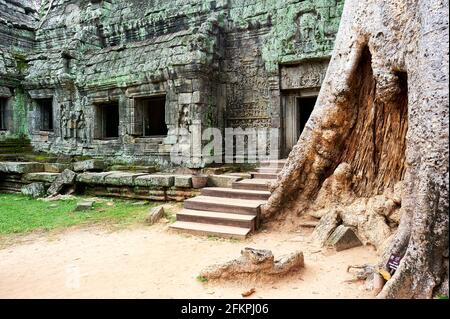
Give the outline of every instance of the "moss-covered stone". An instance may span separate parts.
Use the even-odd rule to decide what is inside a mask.
[[[0,44],[0,86],[13,87],[14,124],[9,134],[20,136],[29,136],[36,150],[59,154],[105,158],[131,163],[141,162],[146,165],[168,166],[173,145],[189,149],[191,141],[182,133],[184,129],[191,132],[209,127],[280,127],[281,113],[279,70],[285,65],[312,63],[307,61],[327,60],[332,50],[342,10],[343,0],[179,0],[169,1],[115,0],[91,1],[58,0],[49,8],[50,0],[43,1],[39,11],[25,10],[21,1],[5,0],[15,34],[20,42]],[[166,139],[142,139],[137,124],[136,99],[143,97],[165,95],[165,122],[168,132]],[[98,114],[95,104],[119,101],[119,138],[115,141],[105,141],[98,137]],[[54,131],[42,132],[40,125],[40,108],[35,100],[53,98]],[[205,166],[205,159],[191,158],[181,158],[181,164],[194,167]],[[8,32],[0,21],[0,39]],[[23,11],[32,12],[23,17]]]

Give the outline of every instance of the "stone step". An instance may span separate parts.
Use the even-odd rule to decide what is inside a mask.
[[[251,231],[251,229],[247,228],[228,226],[208,224],[188,222],[178,221],[170,226],[170,228],[176,230],[197,235],[204,235],[224,237],[228,238],[245,239]]]
[[[246,190],[267,191],[269,191],[268,183],[272,180],[254,179],[248,179],[250,180],[245,180],[233,183],[232,186],[233,189]]]
[[[12,174],[23,174],[35,172],[44,172],[44,166],[42,163],[34,162],[0,162],[0,172]]]
[[[266,203],[265,201],[259,200],[253,200],[235,199],[231,200],[227,198],[204,196],[198,196],[194,198],[189,199],[184,202],[184,208],[189,209],[207,211],[213,211],[227,213],[240,214],[253,215],[257,216],[260,212],[260,206]]]
[[[202,189],[202,195],[216,197],[221,197],[233,199],[238,199],[259,200],[267,200],[270,196],[270,191],[246,190],[226,188],[210,187]]]
[[[275,168],[265,167],[261,167],[257,169],[258,174],[259,173],[272,174],[277,174],[281,172],[282,170],[282,168]]]
[[[272,180],[277,179],[277,174],[269,173],[263,173],[255,172],[251,172],[252,178],[255,179],[267,179]]]
[[[283,168],[285,165],[287,161],[286,159],[281,159],[283,160],[275,160],[263,161],[260,163],[262,167],[280,168]]]
[[[177,214],[177,221],[198,223],[219,225],[236,227],[249,228],[253,231],[256,226],[256,216],[250,215],[231,214],[227,213],[207,211],[193,210],[184,209]]]

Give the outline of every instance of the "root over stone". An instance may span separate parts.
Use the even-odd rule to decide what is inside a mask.
[[[347,0],[344,6],[344,11],[332,59],[315,108],[298,143],[290,154],[286,165],[275,183],[271,185],[272,195],[263,211],[263,219],[295,229],[299,215],[307,214],[322,219],[314,233],[314,238],[323,244],[333,230],[341,224],[355,228],[358,236],[364,243],[374,245],[383,256],[379,267],[385,266],[390,255],[402,257],[399,268],[378,295],[383,298],[430,298],[437,294],[448,294],[449,159],[448,134],[449,129],[448,88],[449,77],[448,50],[448,2],[428,0],[418,2],[403,0]]]

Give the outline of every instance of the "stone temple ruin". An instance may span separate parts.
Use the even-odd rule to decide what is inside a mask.
[[[317,0],[42,0],[39,7],[27,0],[0,0],[0,192],[21,192],[37,197],[79,191],[95,195],[166,201],[185,201],[172,228],[197,233],[243,238],[265,222],[287,231],[310,225],[315,228],[311,238],[322,245],[333,245],[337,251],[361,245],[373,245],[381,255],[380,270],[393,260],[398,262],[380,297],[427,297],[448,292],[448,1],[363,0]],[[302,254],[276,262],[270,251],[244,251],[241,258],[205,273],[215,278],[225,274],[244,274],[248,267],[272,276],[304,266]],[[242,160],[237,144],[252,144],[244,128],[270,131],[270,136],[257,137],[271,142],[263,147],[277,150],[270,160],[261,160],[256,172],[230,171],[228,175],[217,174],[224,166],[208,167],[211,159],[231,158],[233,163]],[[209,127],[220,133],[221,147],[206,155],[194,147],[209,145],[211,134],[203,134]],[[208,187],[195,187],[194,177],[201,169],[204,174],[209,168]],[[230,144],[225,133],[231,128],[240,128]],[[175,164],[171,154],[181,154]]]
[[[0,0],[0,192],[19,192],[36,197],[73,193],[159,201],[186,201],[172,228],[197,233],[244,238],[259,227],[262,206],[270,195],[268,182],[275,179],[285,163],[266,163],[253,174],[214,165],[210,169],[211,160],[241,163],[253,154],[249,147],[244,154],[238,152],[238,137],[246,147],[251,144],[247,129],[258,129],[266,143],[262,147],[272,160],[287,157],[303,131],[316,102],[330,60],[344,5],[344,0],[273,1],[223,0],[150,0],[49,0],[33,6],[33,1]],[[212,127],[223,145],[211,153],[196,152],[195,145],[204,146],[211,142],[201,134]],[[206,189],[200,191],[195,187],[192,172],[200,171],[209,175]],[[226,132],[230,129],[237,129],[229,146]],[[258,155],[262,155],[258,140]]]
[[[170,152],[174,145],[189,147],[190,140],[185,134],[210,128],[278,128],[279,158],[285,158],[297,141],[314,105],[329,62],[343,7],[344,0],[271,1],[225,0],[124,1],[115,0],[47,0],[39,12],[27,0],[0,0],[0,140],[17,137],[30,139],[34,150],[57,154],[86,156],[169,165]],[[187,166],[204,166],[204,161],[191,155],[179,164]]]

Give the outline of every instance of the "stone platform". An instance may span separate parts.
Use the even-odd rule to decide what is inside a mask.
[[[182,201],[200,195],[200,190],[192,188],[192,174],[153,173],[122,171],[86,171],[86,169],[98,170],[98,165],[83,165],[84,169],[77,169],[74,185],[76,193],[97,196],[133,199],[142,199],[156,201]],[[0,193],[20,193],[24,186],[34,183],[41,183],[47,188],[58,179],[63,170],[81,166],[76,163],[72,165],[61,165],[53,163],[23,162],[0,162]],[[224,175],[210,175],[208,186],[220,188],[231,187],[232,184],[243,180],[242,176],[222,174]],[[140,171],[146,170],[142,167]]]

